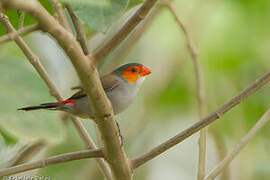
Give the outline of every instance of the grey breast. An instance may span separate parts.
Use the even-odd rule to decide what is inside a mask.
[[[113,108],[114,114],[117,114],[121,112],[127,108],[132,102],[137,94],[139,88],[144,78],[142,78],[135,83],[133,84],[121,82],[122,81],[124,81],[123,79],[119,78],[119,82],[120,82],[118,86],[110,90],[106,91],[107,96],[108,98],[111,102]],[[83,97],[76,103],[72,113],[81,116],[87,116],[94,117],[88,97]]]
[[[113,90],[106,92],[107,94],[108,99],[111,101],[113,107],[114,113],[115,114],[117,114],[121,112],[127,108],[132,102],[135,98],[136,95],[138,91],[138,86],[137,88],[136,83],[132,84],[126,83],[121,82],[120,85],[113,89]],[[121,81],[125,81],[122,79],[118,80]]]

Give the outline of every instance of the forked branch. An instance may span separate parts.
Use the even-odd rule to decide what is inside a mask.
[[[13,32],[7,33],[7,34],[2,36],[1,38],[0,36],[0,43],[2,43],[10,40],[14,40],[15,37],[21,35],[27,34],[37,30],[39,29],[39,25],[37,24],[33,24],[35,25],[30,25],[22,28],[17,31],[18,32]]]

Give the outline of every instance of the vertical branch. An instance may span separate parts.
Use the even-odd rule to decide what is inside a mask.
[[[40,76],[44,81],[48,87],[51,95],[55,97],[55,98],[60,101],[65,99],[60,95],[60,94],[52,80],[50,78],[47,72],[44,68],[40,62],[39,57],[32,52],[31,50],[23,40],[20,36],[15,36],[14,40],[16,43],[21,49],[29,61],[33,66]],[[76,118],[75,117],[71,117],[72,121],[76,128],[80,136],[84,141],[87,147],[92,149],[96,149],[97,148],[94,142],[91,138],[87,132],[87,131],[83,126],[81,122]],[[8,32],[17,34],[16,31],[9,21],[7,16],[6,16],[2,13],[0,13],[0,21],[6,29],[7,31]],[[110,170],[108,166],[103,159],[97,159],[98,162],[103,171],[104,175],[108,178],[106,179],[111,179],[111,175]]]
[[[218,161],[222,161],[225,157],[227,153],[227,148],[225,140],[221,133],[216,127],[217,126],[210,126],[211,130],[210,131],[212,136],[214,140],[215,145],[217,150],[218,156],[217,154],[218,160]],[[220,180],[226,180],[230,179],[230,170],[227,166],[227,168],[223,169],[223,171],[219,179]]]
[[[86,56],[90,54],[90,50],[89,50],[85,33],[83,30],[82,23],[77,17],[74,12],[72,8],[71,4],[66,4],[66,7],[69,14],[72,20],[72,22],[74,26],[76,33],[76,38],[78,42],[79,42],[81,47],[83,51]],[[99,125],[95,124],[95,128],[99,147],[103,147],[103,143],[100,131],[99,132],[98,126]],[[90,59],[91,61],[91,58]]]
[[[172,6],[171,1],[167,0],[163,0],[164,4],[168,7],[170,11],[173,15],[183,32],[185,36],[187,44],[187,47],[191,56],[193,63],[197,87],[197,97],[199,109],[199,116],[200,120],[206,115],[207,111],[207,109],[205,99],[205,94],[203,84],[202,72],[199,63],[198,58],[198,54],[193,46],[192,41],[188,32],[185,26],[180,18],[176,13],[176,9]],[[206,147],[206,129],[202,129],[200,132],[199,143],[199,157],[198,170],[198,174],[197,178],[198,180],[202,180],[205,175]]]
[[[50,1],[55,12],[55,17],[60,24],[66,29],[70,32],[72,32],[71,27],[70,29],[69,23],[66,17],[63,9],[62,4],[54,0],[50,0]]]
[[[70,4],[66,4],[66,7],[71,18],[75,28],[76,32],[76,37],[80,44],[85,55],[89,55],[90,52],[88,46],[85,34],[83,30],[81,21],[77,18],[73,11],[72,6]]]
[[[213,169],[211,171],[204,179],[205,180],[212,180],[220,174],[233,159],[237,156],[256,134],[270,119],[270,109],[268,109],[260,119],[251,129],[240,141],[226,157]]]
[[[18,25],[18,29],[21,29],[22,28],[24,24],[25,12],[18,10],[17,12],[19,16]]]

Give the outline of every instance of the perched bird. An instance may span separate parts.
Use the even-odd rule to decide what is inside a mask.
[[[111,102],[113,108],[114,114],[118,114],[127,108],[135,98],[140,87],[142,83],[147,75],[151,74],[151,70],[141,64],[135,63],[130,63],[122,66],[118,68],[112,72],[102,77],[101,78],[101,82],[105,92],[108,98]],[[88,97],[82,89],[76,93],[65,101],[61,101],[50,103],[46,103],[35,106],[24,107],[17,110],[21,110],[28,111],[41,109],[54,110],[64,111],[83,118],[90,118],[95,119]]]

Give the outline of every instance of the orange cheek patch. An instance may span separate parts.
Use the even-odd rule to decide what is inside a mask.
[[[128,81],[130,83],[135,83],[138,78],[138,74],[135,74],[127,72],[123,72],[122,75],[122,77]]]

